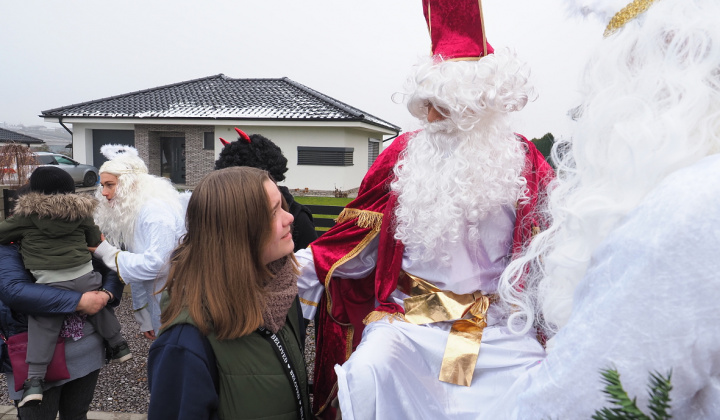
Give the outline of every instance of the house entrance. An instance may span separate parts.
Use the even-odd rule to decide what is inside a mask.
[[[186,184],[186,170],[185,137],[160,137],[161,149],[161,175],[170,179],[173,184]]]

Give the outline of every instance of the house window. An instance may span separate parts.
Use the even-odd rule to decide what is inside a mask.
[[[298,156],[298,165],[312,165],[335,166],[353,166],[353,162],[354,148],[332,147],[315,147],[297,146]]]
[[[380,140],[371,138],[368,138],[368,168],[370,168],[377,158],[379,154],[380,146]]]
[[[212,132],[204,132],[204,144],[203,149],[206,150],[214,150],[214,133]]]

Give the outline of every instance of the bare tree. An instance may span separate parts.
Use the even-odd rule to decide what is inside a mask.
[[[17,143],[10,143],[0,147],[0,185],[15,186],[19,187],[27,182],[32,171],[39,165],[34,153],[28,146]]]

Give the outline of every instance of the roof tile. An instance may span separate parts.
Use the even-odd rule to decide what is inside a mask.
[[[233,79],[221,74],[213,76],[182,82],[53,109],[41,112],[44,117],[134,118],[191,118],[214,119],[252,119],[360,121],[399,132],[399,127],[305,86],[286,77],[277,79]]]
[[[20,133],[2,128],[0,128],[0,143],[7,143],[14,142],[26,144],[40,144],[45,143],[43,140]]]

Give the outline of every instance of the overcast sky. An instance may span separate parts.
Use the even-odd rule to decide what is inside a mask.
[[[420,0],[128,0],[111,2],[100,0],[0,0],[0,120],[10,124],[47,124],[38,116],[43,110],[222,73],[231,78],[289,78],[409,130],[418,126],[402,104],[393,102],[393,93],[401,91],[414,62],[429,53],[430,45]],[[483,2],[487,38],[494,48],[511,47],[530,64],[539,99],[518,113],[517,130],[531,139],[551,132],[557,136],[568,136],[572,130],[566,112],[579,103],[575,88],[587,53],[603,37],[601,24],[567,17],[560,0],[487,0]]]

